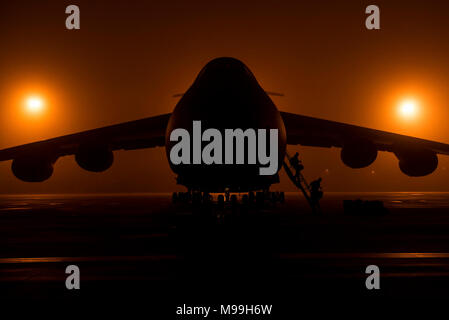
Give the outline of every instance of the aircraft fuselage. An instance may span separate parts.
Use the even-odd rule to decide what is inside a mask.
[[[184,185],[190,189],[213,192],[221,192],[227,188],[232,191],[244,191],[264,189],[279,181],[278,172],[282,166],[286,148],[286,130],[279,111],[271,99],[258,83],[254,76],[244,64],[237,59],[229,58],[218,58],[210,62],[205,66],[196,79],[177,104],[168,123],[165,139],[166,153],[172,170],[178,175],[177,179],[178,183]],[[224,163],[216,164],[195,163],[193,145],[190,154],[192,161],[188,164],[174,164],[170,158],[170,151],[176,145],[176,141],[171,141],[170,136],[173,130],[180,128],[187,130],[193,138],[193,122],[201,121],[201,131],[211,128],[219,130],[224,138],[226,129],[252,129],[257,133],[259,129],[265,129],[267,133],[272,129],[277,129],[277,166],[272,174],[266,175],[260,174],[262,168],[267,166],[258,159],[255,163],[249,163],[247,151],[245,155],[245,163],[239,163],[235,161],[231,164]],[[268,134],[265,148],[270,149]],[[245,139],[247,147],[249,139]],[[222,156],[225,157],[225,149]]]

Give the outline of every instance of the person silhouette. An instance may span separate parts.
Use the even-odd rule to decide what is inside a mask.
[[[297,151],[294,156],[290,158],[290,163],[295,170],[295,178],[298,182],[300,173],[304,168],[304,167],[301,160],[299,158],[299,154]]]
[[[314,205],[318,205],[319,200],[322,198],[323,194],[322,188],[321,185],[322,179],[320,176],[319,178],[311,182],[310,185],[311,200]]]

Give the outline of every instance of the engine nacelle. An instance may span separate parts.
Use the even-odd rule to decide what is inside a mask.
[[[345,144],[341,151],[341,159],[346,166],[356,169],[361,168],[367,167],[375,161],[377,157],[378,151],[375,145],[371,141],[365,140],[367,141],[361,141],[353,142]]]
[[[95,172],[102,172],[110,168],[113,162],[114,158],[113,153],[107,145],[81,145],[78,151],[75,155],[75,159],[78,165],[82,168],[88,171]]]
[[[26,182],[40,182],[44,181],[48,179],[52,176],[53,172],[53,165],[54,161],[46,159],[33,158],[31,157],[29,158],[19,158],[13,160],[11,168],[14,175],[19,179]]]
[[[412,177],[419,177],[428,175],[435,171],[438,165],[438,158],[436,153],[428,150],[410,150],[397,153],[395,154],[399,160],[399,166],[401,171],[405,174]]]

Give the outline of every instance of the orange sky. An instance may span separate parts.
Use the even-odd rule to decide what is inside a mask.
[[[81,31],[65,30],[65,7],[73,2],[66,1],[19,1],[0,4],[0,38],[3,44],[0,54],[0,148],[172,111],[177,100],[172,95],[186,90],[198,72],[210,59],[221,56],[233,56],[245,62],[266,90],[285,93],[285,97],[273,97],[280,110],[298,113],[426,138],[449,143],[448,119],[449,71],[449,4],[442,1],[408,1],[375,1],[381,11],[381,31],[365,30],[365,7],[373,2],[345,1],[322,1],[302,3],[298,1],[129,1],[76,1],[81,10]],[[52,179],[40,184],[28,184],[15,179],[10,171],[10,162],[0,163],[0,193],[43,192],[109,192],[182,190],[177,187],[163,149],[117,152],[113,167],[104,174],[88,173],[77,167],[73,157],[58,159]],[[299,149],[304,160],[307,178],[323,175],[325,191],[401,191],[414,190],[449,191],[449,157],[441,156],[438,170],[428,177],[410,178],[401,173],[393,154],[380,153],[377,161],[367,169],[351,170],[341,163],[338,149],[291,148],[290,152]],[[24,116],[21,104],[27,92],[39,92],[48,99],[48,112],[40,117]],[[421,114],[416,121],[409,122],[398,119],[395,109],[398,99],[412,95],[420,100]],[[273,189],[294,190],[283,173],[283,182]]]

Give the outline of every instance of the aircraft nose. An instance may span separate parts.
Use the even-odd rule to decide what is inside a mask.
[[[206,68],[211,70],[214,69],[230,70],[233,69],[241,69],[245,67],[245,65],[239,60],[235,58],[229,57],[219,57],[221,58],[216,58],[210,61],[206,66]]]
[[[198,76],[196,82],[199,86],[209,88],[207,89],[219,88],[228,90],[234,88],[246,88],[246,86],[254,81],[254,77],[244,63],[237,59],[226,57],[217,58],[209,62],[203,69]]]

